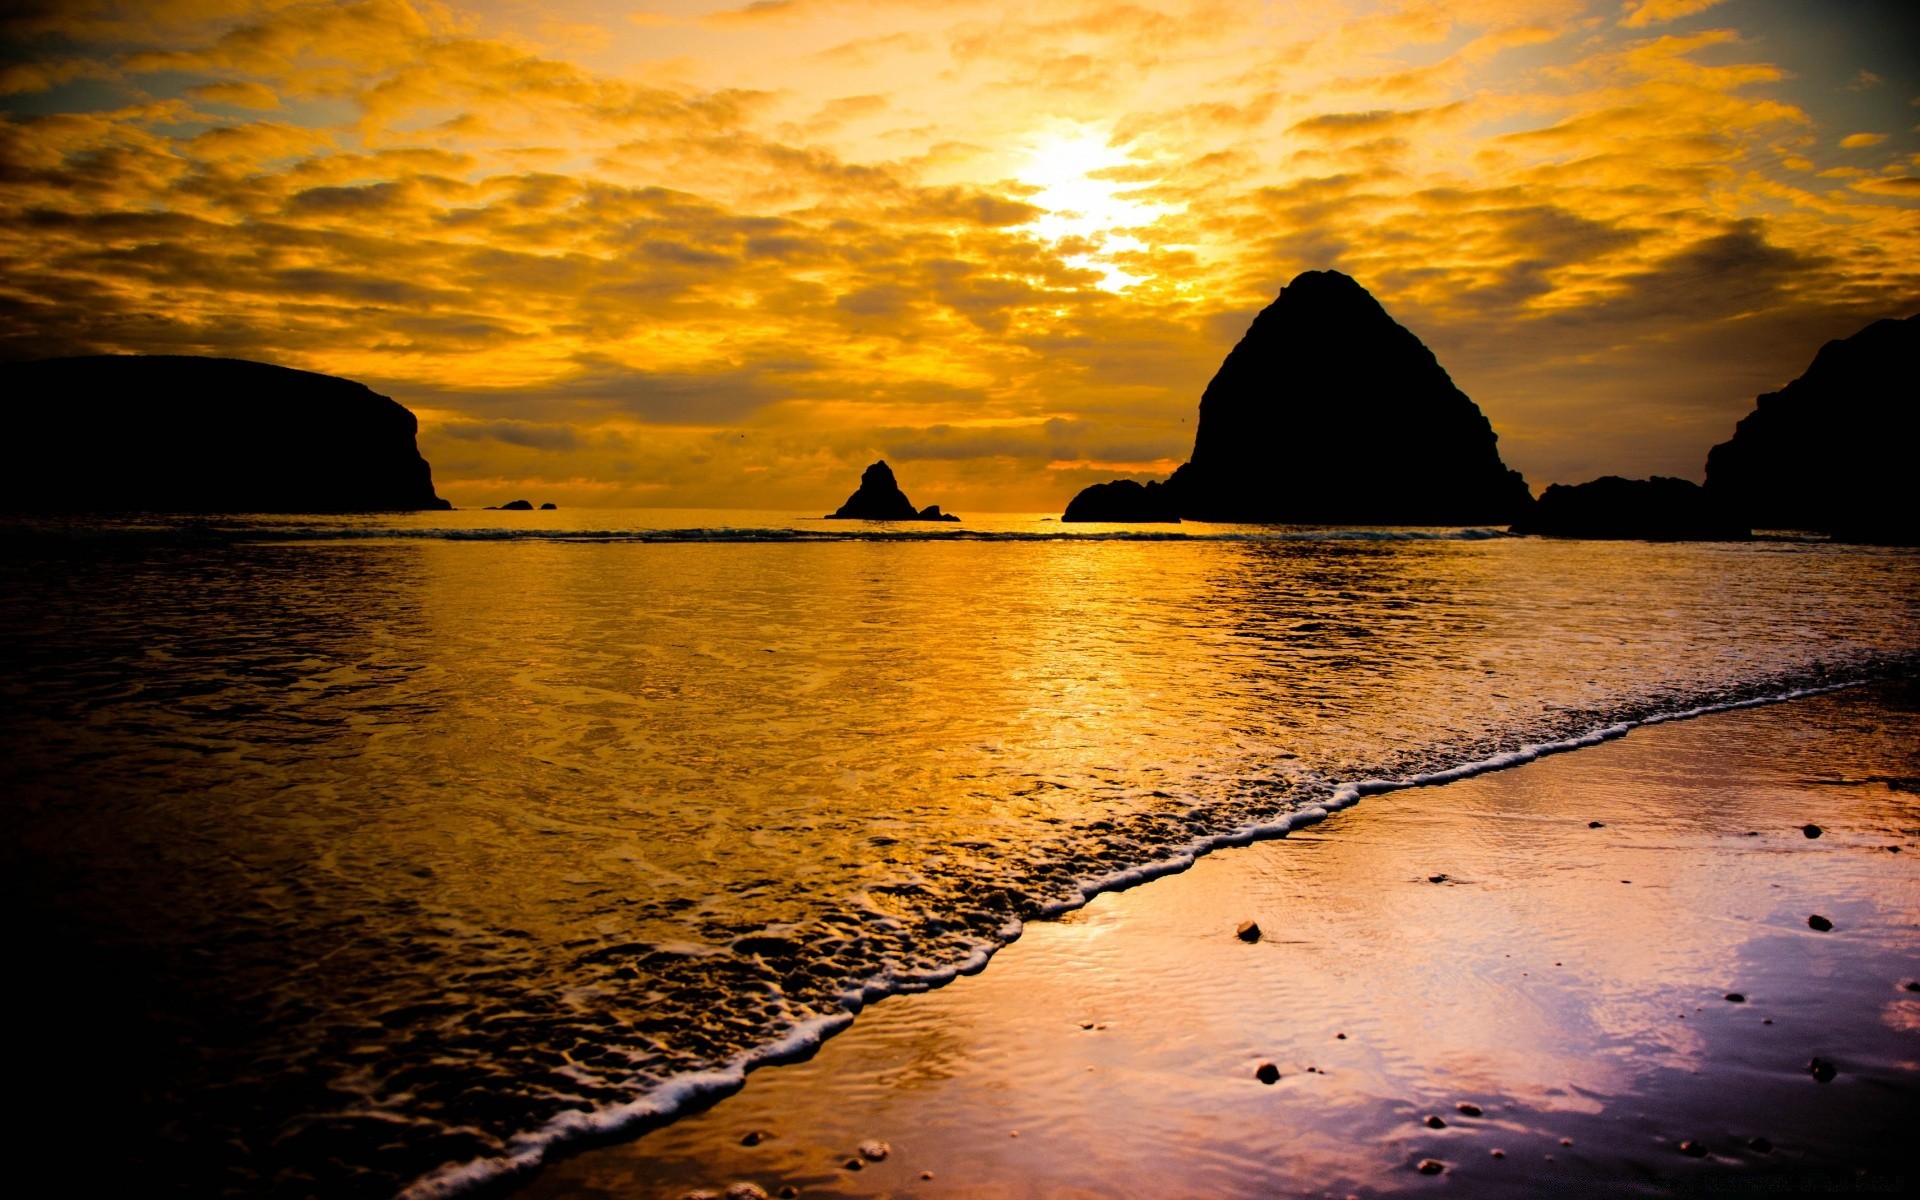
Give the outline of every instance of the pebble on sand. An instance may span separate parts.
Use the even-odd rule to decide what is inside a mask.
[[[1424,1123],[1427,1127],[1437,1129],[1446,1127],[1446,1122],[1440,1117],[1436,1115],[1431,1115],[1426,1118]]]
[[[756,1146],[765,1140],[769,1136],[765,1131],[753,1130],[745,1134],[741,1139],[740,1144],[744,1146]]]
[[[1256,922],[1249,920],[1239,924],[1236,929],[1236,936],[1244,942],[1253,943],[1259,941],[1262,935],[1262,931]]]
[[[1810,928],[1816,931],[1825,932],[1834,929],[1833,923],[1827,918],[1818,914],[1809,915],[1807,923]]]
[[[1770,1154],[1774,1146],[1768,1137],[1758,1136],[1749,1141],[1748,1146],[1755,1152],[1761,1154]]]
[[[1736,992],[1726,993],[1724,998],[1727,1002],[1736,1003],[1743,1003],[1747,1000],[1744,994]]]
[[[1490,1157],[1497,1159],[1503,1159],[1507,1156],[1503,1149],[1495,1148],[1490,1151]]]
[[[1469,1102],[1458,1102],[1455,1109],[1464,1116],[1477,1118],[1483,1115],[1482,1107]]]
[[[1802,831],[1804,836],[1809,839],[1818,839],[1824,832],[1822,828],[1815,824],[1808,824],[1802,827]]]
[[[799,1190],[795,1185],[788,1184],[781,1187],[777,1194],[783,1200],[793,1200],[800,1195]]]
[[[1909,981],[1904,986],[1906,991],[1913,992],[1920,992],[1920,981]]]
[[[1817,1082],[1826,1083],[1832,1081],[1838,1073],[1835,1065],[1829,1061],[1816,1056],[1811,1059],[1808,1065],[1808,1071]]]
[[[769,1200],[768,1193],[755,1183],[742,1181],[729,1186],[725,1194],[725,1200]]]
[[[869,1140],[860,1144],[858,1148],[860,1155],[865,1159],[876,1162],[886,1159],[891,1151],[890,1145],[883,1141]]]
[[[851,1171],[859,1171],[864,1169],[865,1163],[860,1157],[851,1157],[842,1164],[844,1169]]]
[[[1593,829],[1604,828],[1604,823],[1596,820],[1594,821],[1589,821],[1588,827]]]
[[[1436,884],[1447,882],[1448,877],[1445,873],[1428,876],[1428,882]]]
[[[933,1171],[923,1171],[919,1177],[923,1180],[931,1180],[935,1177]]]
[[[1439,1160],[1423,1159],[1417,1165],[1416,1170],[1423,1175],[1435,1175],[1441,1173],[1445,1170],[1445,1164]]]
[[[1259,1065],[1256,1071],[1256,1078],[1264,1084],[1271,1085],[1278,1082],[1282,1075],[1274,1063],[1267,1062]]]
[[[1696,1140],[1689,1139],[1680,1143],[1678,1149],[1684,1155],[1697,1158],[1706,1156],[1708,1151],[1705,1145]]]
[[[1343,1032],[1336,1032],[1336,1040],[1347,1040],[1347,1035]],[[1920,991],[1920,984],[1908,984],[1909,990]]]

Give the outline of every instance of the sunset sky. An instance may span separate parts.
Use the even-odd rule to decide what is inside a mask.
[[[1920,7],[1907,0],[1331,0],[1303,3],[1070,0],[761,0],[743,7],[692,0],[365,0],[27,0],[0,18],[0,358],[104,352],[223,354],[360,379],[415,409],[441,494],[464,506],[527,497],[586,504],[828,509],[844,499],[865,463],[886,456],[914,501],[960,510],[1055,510],[1089,481],[1163,474],[1187,456],[1199,392],[1253,314],[1301,269],[1349,272],[1427,343],[1495,424],[1505,457],[1536,487],[1609,473],[1693,476],[1755,396],[1799,374],[1821,343],[1879,318],[1920,313]]]

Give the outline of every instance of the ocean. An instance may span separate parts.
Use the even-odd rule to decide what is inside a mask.
[[[970,517],[962,526],[880,526],[762,513],[570,510],[320,518],[13,520],[0,527],[0,695],[6,835],[0,858],[30,1010],[26,1076],[52,1104],[83,1104],[156,1193],[434,1197],[507,1181],[565,1143],[639,1130],[736,1086],[748,1066],[805,1052],[873,1000],[975,971],[1027,921],[1070,910],[1092,894],[1179,868],[1210,847],[1282,833],[1373,791],[1511,763],[1661,719],[1910,673],[1920,658],[1920,554],[1783,537],[1740,543],[1561,542],[1475,530],[1323,530],[1218,526],[1066,526],[1035,516]]]

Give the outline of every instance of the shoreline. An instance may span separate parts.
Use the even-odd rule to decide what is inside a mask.
[[[720,1114],[742,1102],[733,1098],[765,1089],[762,1079],[774,1081],[802,1067],[794,1065],[786,1072],[755,1072],[743,1083],[711,1077],[709,1094],[689,1103],[689,1111],[677,1119],[664,1120],[655,1113],[640,1140],[599,1149],[589,1148],[621,1138],[613,1129],[596,1130],[581,1142],[549,1149],[549,1162],[537,1172],[482,1181],[469,1175],[463,1183],[494,1194],[523,1188],[527,1195],[575,1195],[570,1189],[610,1174],[624,1179],[624,1190],[594,1191],[588,1194],[677,1195],[686,1191],[661,1190],[652,1183],[660,1174],[657,1163],[647,1168],[648,1148],[664,1139],[682,1140],[673,1133],[691,1124],[710,1125]],[[1509,769],[1551,759],[1569,763],[1587,756],[1565,757],[1565,750],[1622,744],[1619,739],[1633,729],[1678,728],[1684,718],[1717,717],[1724,721],[1733,715],[1762,708],[1774,711],[1824,703],[1833,705],[1832,692],[1846,692],[1857,701],[1864,695],[1897,691],[1902,685],[1881,683],[1864,693],[1853,683],[1797,691],[1793,694],[1739,700],[1668,714],[1659,714],[1632,724],[1617,724],[1548,745],[1531,747],[1482,762],[1401,782],[1374,781],[1345,785],[1337,792],[1334,803],[1288,816],[1284,833],[1312,826],[1354,803],[1361,795],[1444,795],[1436,785],[1446,785],[1449,792],[1472,781],[1527,774]],[[1186,875],[1194,868],[1231,857],[1210,852],[1231,846],[1280,847],[1305,841],[1297,836],[1283,841],[1283,830],[1242,831],[1216,840],[1184,863],[1164,862],[1149,876],[1106,880],[1079,905],[1064,914],[1049,914],[1049,920],[1028,923],[1022,940],[995,949],[1009,949],[1026,944],[1038,930],[1070,925],[1104,902],[1121,902],[1125,897],[1145,895],[1157,889],[1139,889],[1134,885],[1152,878]],[[822,1045],[789,1050],[777,1059],[767,1054],[763,1062],[801,1063],[810,1074],[819,1062],[859,1051],[838,1051],[834,1048],[863,1040],[864,1021]],[[918,987],[893,1005],[873,1006],[870,1016],[899,1011],[903,1005],[939,1003],[934,997],[953,994],[955,987],[922,996]],[[844,1191],[846,1180],[836,1179],[824,1194],[867,1194]],[[804,1192],[809,1195],[825,1185],[814,1175]],[[993,976],[982,975],[966,982],[976,988]],[[842,1029],[853,1022],[851,1013],[833,1023]],[[1789,707],[1780,703],[1789,698],[1800,702]],[[1360,812],[1372,811],[1380,806],[1366,806]],[[414,1194],[427,1194],[417,1185]]]
[[[399,1192],[399,1200],[447,1200],[465,1195],[509,1195],[551,1163],[599,1146],[632,1140],[724,1101],[745,1087],[756,1070],[808,1060],[833,1038],[848,1031],[862,1012],[888,998],[923,994],[985,971],[996,954],[1017,942],[1034,923],[1060,920],[1103,897],[1188,871],[1210,854],[1280,839],[1316,825],[1370,797],[1435,787],[1521,767],[1545,758],[1603,745],[1641,728],[1808,699],[1886,683],[1889,675],[1882,670],[1841,682],[1788,686],[1782,691],[1655,712],[1445,768],[1396,779],[1377,778],[1336,784],[1325,801],[1285,813],[1279,818],[1200,838],[1172,857],[1129,868],[1081,885],[1077,899],[1046,904],[1032,919],[1010,922],[996,941],[983,945],[961,962],[939,971],[864,985],[843,995],[844,1011],[809,1019],[774,1041],[754,1048],[721,1066],[680,1076],[628,1103],[609,1109],[570,1114],[528,1139],[526,1149],[512,1156],[463,1163],[419,1178]]]

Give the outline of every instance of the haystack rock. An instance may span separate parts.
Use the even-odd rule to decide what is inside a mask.
[[[184,356],[96,356],[14,363],[0,368],[9,436],[0,457],[0,510],[53,512],[321,512],[439,510],[452,507],[435,494],[429,465],[417,451],[415,415],[396,402],[350,380],[243,360]]]
[[[1684,479],[1658,476],[1643,480],[1606,476],[1580,485],[1550,485],[1530,511],[1512,524],[1512,532],[1584,539],[1704,540],[1736,540],[1750,537],[1750,530],[1718,505],[1702,487]]]
[[[841,507],[826,518],[889,521],[931,521],[958,522],[958,516],[943,513],[938,505],[931,505],[917,511],[900,488],[890,467],[883,460],[870,465],[863,473],[859,487]]]
[[[1087,489],[1069,507],[1073,520],[1195,519],[1238,522],[1437,525],[1506,524],[1527,512],[1533,502],[1523,478],[1501,461],[1491,424],[1474,403],[1456,387],[1430,350],[1353,279],[1333,270],[1301,273],[1258,315],[1202,396],[1194,450],[1158,493]]]
[[[1777,392],[1759,396],[1754,411],[1738,423],[1733,438],[1712,448],[1706,462],[1708,494],[1756,528],[1818,530],[1849,540],[1920,544],[1920,509],[1912,494],[1913,459],[1920,446],[1920,404],[1916,404],[1916,373],[1920,371],[1920,314],[1905,319],[1877,321],[1849,338],[1827,342],[1804,374]]]

